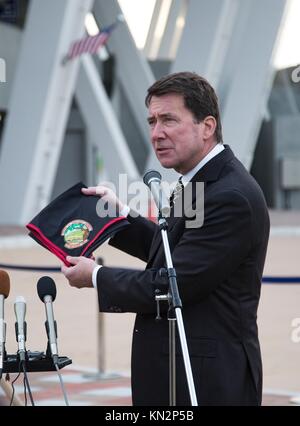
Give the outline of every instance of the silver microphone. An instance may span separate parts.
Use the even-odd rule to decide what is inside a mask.
[[[150,190],[156,205],[159,211],[163,217],[169,217],[170,213],[170,204],[168,199],[163,191],[161,187],[161,181],[162,177],[160,173],[154,170],[149,170],[151,171],[146,172],[143,178],[144,183],[148,186]]]
[[[26,302],[23,296],[18,296],[14,304],[14,309],[16,317],[16,336],[18,344],[18,353],[21,361],[25,361],[26,355],[26,349],[25,345],[26,337],[26,325],[25,321],[26,307]]]

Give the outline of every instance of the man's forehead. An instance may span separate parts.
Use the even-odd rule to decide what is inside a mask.
[[[160,96],[153,96],[151,99],[149,106],[149,113],[156,115],[162,114],[173,113],[178,109],[180,109],[185,106],[184,105],[184,101],[182,96],[178,94],[170,93],[172,94],[168,94]]]

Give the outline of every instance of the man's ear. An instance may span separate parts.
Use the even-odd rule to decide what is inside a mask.
[[[204,130],[203,135],[204,139],[208,140],[209,139],[214,135],[217,125],[216,119],[212,116],[207,116],[203,121],[204,126]]]

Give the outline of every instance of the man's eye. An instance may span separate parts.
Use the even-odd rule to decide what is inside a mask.
[[[166,123],[172,123],[176,121],[173,117],[166,117],[164,121]]]

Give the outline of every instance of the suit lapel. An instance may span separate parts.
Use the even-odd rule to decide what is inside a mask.
[[[203,168],[198,171],[180,194],[176,200],[176,204],[182,206],[182,216],[174,216],[174,211],[172,208],[170,216],[167,220],[168,224],[168,232],[170,232],[176,223],[184,217],[184,213],[183,209],[184,203],[184,197],[187,192],[191,190],[192,196],[188,195],[191,199],[191,205],[185,207],[191,207],[195,203],[197,194],[196,189],[196,182],[204,182],[204,186],[208,182],[217,180],[220,174],[222,169],[226,163],[234,158],[234,154],[228,145],[224,145],[225,149],[220,153],[216,156],[212,158],[209,162],[205,164]],[[162,243],[161,231],[158,227],[154,236],[150,250],[149,257],[147,267],[148,269],[150,267]]]

